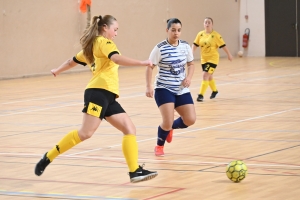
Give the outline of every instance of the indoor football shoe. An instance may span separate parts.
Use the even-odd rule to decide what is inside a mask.
[[[170,143],[172,142],[173,133],[173,129],[171,130],[170,131],[166,139],[167,142]]]
[[[133,183],[141,182],[142,181],[146,181],[154,178],[159,174],[155,171],[150,171],[143,169],[144,165],[143,166],[139,166],[139,168],[134,172],[129,172],[130,180]]]
[[[46,167],[50,164],[50,160],[48,159],[46,155],[48,154],[46,153],[45,153],[41,160],[36,164],[35,170],[35,174],[38,176],[42,175]]]
[[[218,91],[213,91],[210,97],[210,99],[214,99],[218,93]]]
[[[164,156],[164,151],[163,150],[164,146],[157,146],[159,145],[155,146],[155,147],[154,151],[156,156]]]
[[[203,102],[203,95],[199,94],[197,100],[199,102]]]

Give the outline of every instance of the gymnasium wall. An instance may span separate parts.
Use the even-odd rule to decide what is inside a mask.
[[[266,53],[265,46],[265,13],[264,0],[240,0],[240,46],[239,44],[240,50],[244,51],[244,56],[265,56],[265,51]],[[242,37],[245,32],[246,27],[250,29],[250,31],[249,46],[246,48],[242,48]],[[245,18],[245,15],[248,15],[248,19]]]
[[[67,59],[73,57],[81,48],[79,39],[86,26],[86,14],[79,13],[79,0],[0,0],[0,47],[1,51],[0,58],[0,79],[24,77],[49,74],[50,69],[57,67]],[[183,22],[182,39],[192,43],[198,31],[203,30],[203,19],[207,16],[214,18],[214,29],[221,33],[230,51],[235,55],[240,48],[240,36],[241,32],[240,25],[240,0],[155,0],[125,0],[127,1],[113,0],[108,1],[100,0],[92,0],[92,15],[100,15],[110,14],[116,17],[119,23],[119,28],[118,35],[115,40],[116,44],[123,55],[139,59],[147,59],[153,47],[159,42],[166,38],[166,19],[173,17],[177,17]],[[76,71],[87,70],[86,67],[78,66],[70,71]],[[195,59],[199,59],[199,50],[195,56]],[[221,49],[221,56],[225,55]]]

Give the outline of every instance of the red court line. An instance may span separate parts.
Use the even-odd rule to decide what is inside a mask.
[[[143,200],[148,200],[155,199],[155,198],[163,196],[169,194],[175,193],[182,190],[187,189],[185,188],[181,188],[168,192],[153,196],[148,198],[142,199]]]
[[[76,156],[71,156],[69,157],[65,155],[61,155],[63,156],[56,158],[58,159],[65,160],[74,160],[78,159],[87,160],[97,160],[110,162],[114,162],[122,164],[125,164],[125,160],[124,162],[120,161],[114,161],[110,160],[102,159],[102,155],[94,155],[96,156],[92,158],[86,158],[90,156],[92,155],[86,156],[85,157],[85,158],[81,157],[77,158]],[[194,154],[183,154],[169,153],[170,156],[175,156],[194,157],[214,158],[232,160],[246,160],[242,158],[225,157],[221,156],[206,156]],[[246,161],[248,162],[252,162],[252,161],[260,163],[272,164],[287,165],[298,167],[300,167],[300,165],[291,163],[280,162],[268,161],[259,160],[251,159],[250,159]],[[28,155],[23,156],[21,153],[20,156],[14,155],[1,155],[1,153],[0,152],[0,156],[6,157],[29,157],[34,158],[38,156],[35,156]],[[169,162],[161,162],[164,164],[173,164],[172,162],[168,163]],[[139,159],[147,159],[149,158],[144,158],[140,156],[139,155]],[[154,153],[152,152],[142,152],[144,151],[138,153]],[[151,163],[152,163],[150,159],[148,162]],[[164,160],[162,161],[168,161],[166,160],[162,159]],[[114,151],[118,151],[116,150],[111,150]],[[94,158],[96,157],[100,157],[98,158]],[[176,164],[178,163],[173,163]]]

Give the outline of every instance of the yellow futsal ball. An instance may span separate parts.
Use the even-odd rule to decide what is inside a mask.
[[[243,161],[237,160],[229,163],[226,168],[226,174],[228,178],[232,181],[237,183],[243,180],[247,175],[248,170],[247,167]]]

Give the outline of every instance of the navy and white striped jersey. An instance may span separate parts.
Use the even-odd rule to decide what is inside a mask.
[[[154,88],[163,88],[167,89],[173,93],[179,95],[190,92],[189,89],[182,86],[182,82],[186,76],[185,67],[187,62],[193,61],[193,54],[190,46],[187,42],[180,40],[178,42],[178,46],[173,46],[169,44],[167,40],[164,40],[154,47],[150,55],[150,59],[154,65],[158,66],[158,73],[155,79]]]

